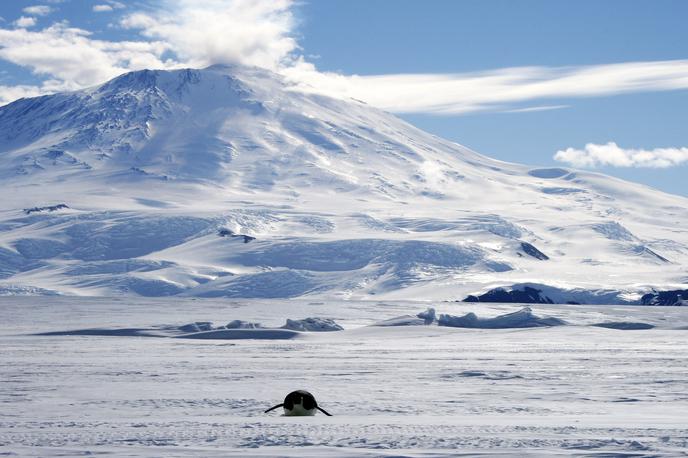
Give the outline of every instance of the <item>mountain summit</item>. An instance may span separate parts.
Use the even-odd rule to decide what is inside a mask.
[[[676,289],[688,283],[686,272],[688,200],[603,175],[558,168],[536,168],[497,161],[417,129],[390,114],[354,100],[344,101],[299,91],[267,70],[234,66],[214,66],[202,70],[134,71],[87,90],[20,100],[0,108],[0,178],[5,197],[0,213],[0,291],[5,294],[172,295],[243,297],[297,297],[458,299],[502,286],[526,292],[533,289],[553,300],[599,301],[634,300],[650,288]]]
[[[413,128],[393,116],[353,100],[348,102],[297,92],[271,72],[254,68],[215,66],[203,70],[143,71],[127,73],[100,86],[85,91],[21,100],[0,110],[3,176],[39,173],[41,179],[87,170],[82,176],[110,176],[130,172],[144,173],[161,178],[223,186],[233,194],[271,190],[295,193],[316,188],[326,192],[359,192],[366,197],[376,196],[394,199],[422,194],[438,196],[448,191],[451,183],[459,183],[467,178],[457,169],[500,167],[498,163]]]

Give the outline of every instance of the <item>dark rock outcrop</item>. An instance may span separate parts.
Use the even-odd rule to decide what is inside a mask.
[[[641,305],[663,306],[688,305],[688,290],[672,290],[668,291],[653,291],[642,296],[640,301]]]
[[[218,230],[218,235],[221,237],[230,237],[234,238],[239,237],[243,238],[243,243],[248,243],[256,239],[255,237],[250,236],[241,234],[237,234],[230,230],[225,228],[220,228],[222,229]]]
[[[462,302],[487,302],[510,303],[516,302],[523,303],[543,303],[552,304],[553,302],[550,298],[540,295],[542,291],[531,287],[526,286],[521,290],[514,290],[508,291],[503,288],[495,288],[479,296],[471,295],[467,296]]]
[[[526,254],[537,259],[542,260],[547,260],[550,258],[543,253],[530,243],[526,242],[521,242],[521,247]]]
[[[52,212],[57,211],[62,209],[66,209],[71,208],[65,204],[57,204],[57,205],[42,207],[36,207],[25,209],[23,210],[25,214],[29,214],[39,212]]]

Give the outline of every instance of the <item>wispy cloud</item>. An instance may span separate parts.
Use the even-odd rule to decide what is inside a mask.
[[[580,168],[593,168],[602,166],[652,168],[666,168],[680,165],[688,161],[688,148],[658,148],[649,150],[641,149],[623,149],[613,142],[605,144],[586,144],[583,149],[569,148],[559,151],[554,155],[554,159]]]
[[[41,86],[32,86],[30,92],[27,86],[23,86],[19,93],[34,92],[40,94],[83,88],[97,84],[129,70],[147,68],[162,68],[169,64],[160,58],[168,48],[166,44],[153,41],[127,41],[115,42],[92,39],[88,31],[71,27],[67,23],[61,22],[41,30],[13,29],[0,28],[0,58],[30,69],[36,74],[46,77]],[[0,91],[0,102],[12,101],[17,92],[3,87]]]
[[[46,78],[40,86],[23,86],[15,91],[9,87],[0,88],[0,105],[15,100],[17,94],[41,94],[91,86],[128,71],[149,68],[203,67],[216,63],[238,63],[269,68],[278,71],[292,60],[298,44],[291,34],[295,27],[291,0],[162,0],[152,13],[150,9],[133,11],[121,20],[121,26],[132,30],[132,41],[111,41],[95,39],[90,31],[70,26],[67,22],[57,22],[41,30],[11,29],[0,27],[0,58],[29,69],[35,74]],[[112,0],[105,0],[100,4],[120,8],[126,5]],[[36,7],[30,7],[32,12],[37,13]]]
[[[13,24],[17,26],[17,27],[24,28],[32,27],[36,25],[36,18],[29,16],[21,16],[21,17],[14,21]]]
[[[110,0],[105,0],[105,3],[92,5],[92,11],[97,12],[111,12],[117,9],[122,9],[126,7],[126,5],[118,1]]]
[[[111,5],[105,4],[96,4],[98,5],[93,5],[92,10],[95,12],[110,12],[114,10],[114,9]]]
[[[33,15],[44,16],[50,14],[54,9],[47,5],[35,5],[33,6],[25,7],[22,11],[27,14]]]
[[[556,110],[568,108],[570,105],[544,105],[540,106],[534,106],[512,109],[502,111],[505,113],[518,113],[535,112]]]
[[[41,95],[43,93],[39,87],[27,85],[13,85],[15,86],[0,85],[0,106],[7,102],[21,98],[28,97],[33,97]]]
[[[451,74],[396,74],[392,75],[352,76],[317,72],[313,66],[302,65],[301,68],[287,69],[286,73],[302,90],[323,91],[331,95],[352,97],[393,112],[410,113],[458,114],[476,111],[493,110],[503,111],[505,105],[527,102],[535,100],[603,96],[640,92],[688,89],[688,60],[633,62],[614,64],[576,67],[515,67],[486,72]]]
[[[217,63],[237,63],[268,68],[285,76],[295,90],[319,92],[340,98],[354,98],[393,112],[450,115],[482,111],[519,112],[561,108],[562,99],[603,96],[652,91],[664,91],[688,88],[688,60],[619,63],[606,65],[567,67],[519,67],[472,73],[437,74],[346,75],[320,71],[302,55],[295,36],[298,23],[294,15],[295,0],[156,0],[155,3],[140,3],[121,19],[119,26],[132,31],[129,41],[109,41],[96,39],[89,31],[72,27],[65,22],[55,23],[41,30],[7,29],[0,26],[0,58],[30,69],[46,79],[37,91],[75,89],[96,84],[125,71],[150,68],[202,67]],[[114,0],[100,0],[94,7],[118,8],[125,5]],[[37,5],[24,9],[34,14],[47,14],[51,6]],[[9,92],[0,92],[0,101],[10,101]]]

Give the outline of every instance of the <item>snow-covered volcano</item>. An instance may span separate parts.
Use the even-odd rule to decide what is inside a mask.
[[[21,100],[0,108],[0,177],[3,197],[0,212],[0,290],[6,294],[171,295],[246,297],[296,297],[458,299],[496,287],[518,284],[549,285],[548,294],[553,300],[610,301],[655,289],[679,289],[688,284],[688,200],[603,175],[557,168],[535,168],[494,160],[420,130],[391,115],[355,100],[344,101],[297,91],[275,74],[264,70],[234,66],[214,66],[203,70],[143,71],[128,73],[92,89]]]

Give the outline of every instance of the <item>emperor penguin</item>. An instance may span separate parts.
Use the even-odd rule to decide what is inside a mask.
[[[312,416],[316,414],[316,409],[328,416],[332,416],[328,412],[318,406],[314,396],[310,393],[304,390],[299,390],[289,393],[285,398],[284,403],[276,405],[266,410],[265,413],[269,412],[280,407],[284,407],[284,416]]]

